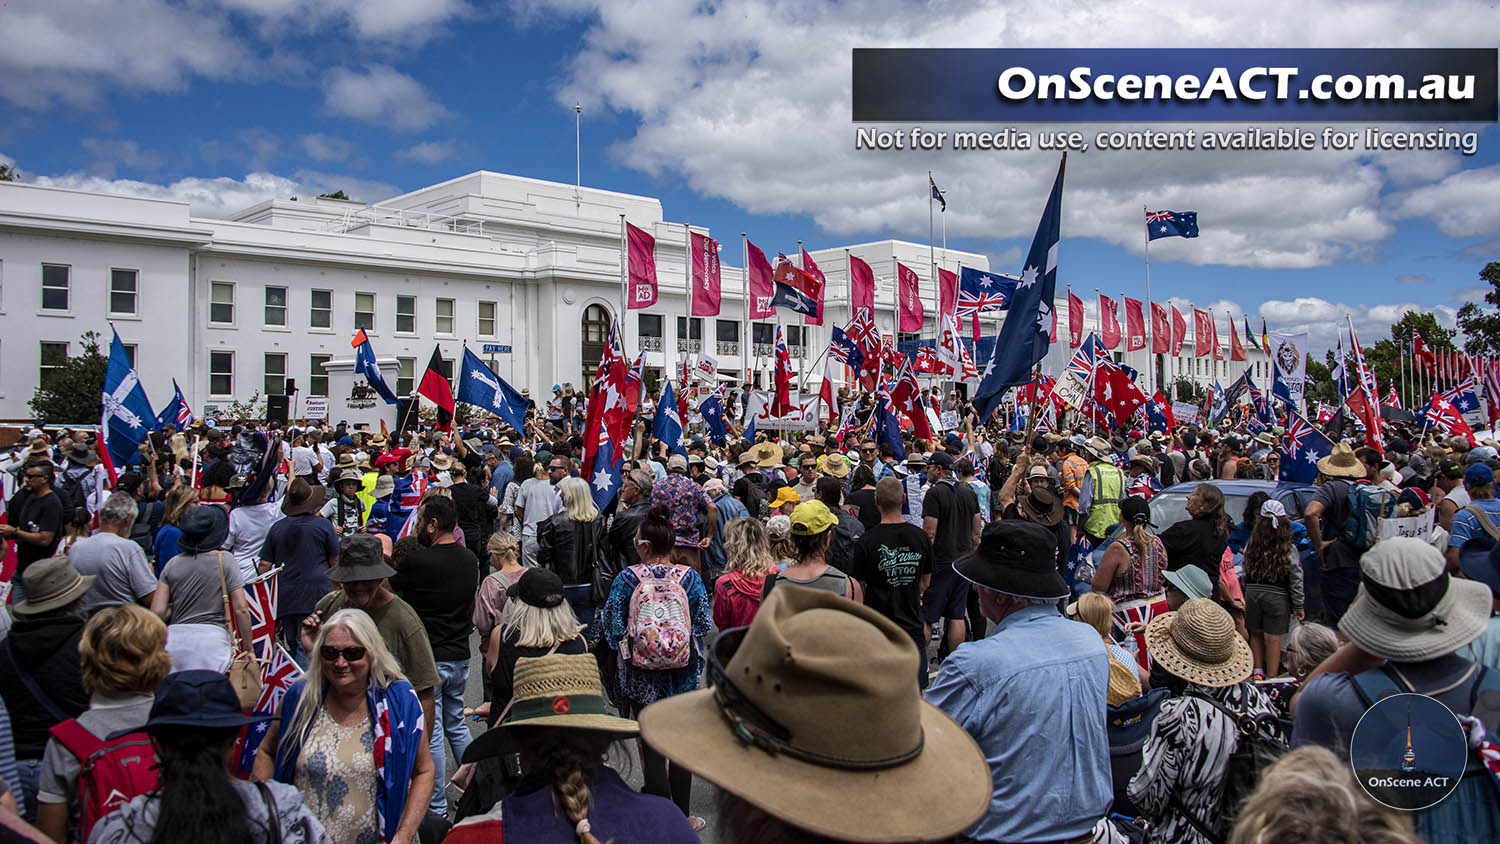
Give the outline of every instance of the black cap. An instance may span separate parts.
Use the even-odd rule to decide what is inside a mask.
[[[542,608],[552,608],[564,603],[564,583],[557,574],[547,569],[532,568],[527,570],[517,582],[508,591],[508,596],[516,598],[529,605]]]
[[[945,451],[938,451],[933,453],[929,461],[930,465],[934,465],[945,469],[951,469],[955,462],[951,454]]]
[[[1121,522],[1155,527],[1151,520],[1151,515],[1148,504],[1145,498],[1140,496],[1130,496],[1121,501],[1119,508],[1121,516]]]

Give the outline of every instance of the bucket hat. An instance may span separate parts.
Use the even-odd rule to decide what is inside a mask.
[[[1317,460],[1317,467],[1318,471],[1330,477],[1343,478],[1363,478],[1366,474],[1366,469],[1363,463],[1356,457],[1353,449],[1347,442],[1337,442],[1333,447],[1329,455]]]
[[[66,459],[80,466],[91,467],[98,464],[99,459],[96,453],[86,443],[76,442],[66,453]]]
[[[963,831],[988,810],[992,789],[989,768],[972,737],[942,711],[924,700],[909,675],[916,655],[910,636],[875,610],[817,589],[773,590],[749,627],[725,631],[716,641],[707,672],[711,688],[673,696],[647,707],[639,716],[642,738],[662,755],[748,803],[759,806],[796,827],[846,842],[889,842],[946,839]]]
[[[163,679],[157,688],[148,721],[141,727],[132,727],[111,735],[110,740],[141,730],[149,732],[163,727],[230,728],[271,720],[273,716],[268,714],[242,714],[237,693],[224,673],[194,669],[175,672]]]
[[[544,727],[578,730],[630,738],[639,734],[637,721],[608,714],[600,680],[598,662],[592,654],[572,654],[552,653],[539,657],[518,659],[515,669],[512,700],[499,723],[472,742],[463,754],[462,762],[470,763],[508,751],[512,746],[511,729],[528,727]]]
[[[322,486],[312,486],[305,480],[299,477],[293,479],[289,485],[281,508],[284,515],[289,516],[316,513],[322,506],[326,493],[326,488]]]
[[[180,550],[191,555],[221,549],[228,535],[228,517],[223,508],[215,505],[196,505],[190,507],[181,515],[178,526],[181,531],[178,543]]]
[[[991,522],[983,529],[979,546],[970,554],[956,561],[954,567],[958,574],[973,583],[1015,596],[1043,599],[1060,599],[1068,596],[1069,589],[1056,567],[1056,538],[1051,530],[1028,521],[1001,520]]]
[[[336,487],[337,484],[347,481],[353,481],[357,483],[362,483],[363,479],[363,474],[357,467],[351,466],[338,469],[334,472],[330,478],[330,483]]]
[[[1145,637],[1148,653],[1169,672],[1191,683],[1208,687],[1222,687],[1237,684],[1251,675],[1253,659],[1247,643],[1239,636],[1228,612],[1208,598],[1193,598],[1184,603],[1178,610],[1157,616],[1146,626]]]
[[[341,537],[338,564],[327,571],[327,577],[330,581],[340,583],[354,581],[380,580],[395,575],[397,571],[385,561],[382,545],[375,535],[367,533],[353,533]]]
[[[836,479],[842,479],[850,473],[850,466],[846,458],[841,454],[834,453],[821,456],[818,461],[818,470],[823,474]]]
[[[395,482],[393,477],[389,475],[380,475],[376,479],[370,494],[377,499],[384,498],[392,494],[395,490]]]
[[[446,471],[452,468],[453,462],[451,458],[445,453],[440,452],[432,456],[429,460],[429,466],[435,471],[441,472]]]
[[[1196,598],[1211,598],[1213,589],[1212,582],[1205,571],[1196,565],[1186,565],[1179,569],[1163,572],[1164,579],[1171,585],[1191,599]]]
[[[1360,558],[1361,584],[1356,598],[1339,623],[1339,631],[1367,653],[1377,658],[1403,662],[1429,660],[1452,653],[1482,635],[1488,627],[1492,600],[1490,589],[1482,582],[1450,577],[1441,553],[1423,540],[1415,538],[1393,538],[1380,541]]]
[[[1113,450],[1110,442],[1102,437],[1095,436],[1087,440],[1081,448],[1096,460],[1105,461],[1109,461]]]
[[[58,556],[37,561],[29,565],[21,577],[26,599],[12,605],[12,611],[17,615],[36,615],[66,606],[90,591],[96,579],[95,575],[82,575],[71,565],[66,556]]]

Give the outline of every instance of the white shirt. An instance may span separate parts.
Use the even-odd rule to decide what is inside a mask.
[[[272,501],[264,504],[240,506],[229,513],[229,530],[224,546],[235,559],[245,580],[249,581],[258,576],[256,568],[265,538],[271,526],[283,517],[280,501]]]
[[[297,476],[305,476],[313,473],[318,461],[318,454],[313,448],[306,446],[298,446],[293,448],[291,452],[292,468],[292,473]]]

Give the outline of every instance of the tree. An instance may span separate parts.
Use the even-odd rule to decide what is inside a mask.
[[[8,164],[0,163],[0,182],[13,182],[19,180],[20,171],[13,164]]]
[[[324,198],[349,201],[349,198],[341,188],[331,193],[318,194],[318,198]]]
[[[1174,384],[1177,401],[1194,403],[1200,401],[1205,394],[1205,390],[1195,382],[1185,378],[1179,377]]]
[[[1307,402],[1318,401],[1333,403],[1337,401],[1337,392],[1331,376],[1330,366],[1315,360],[1309,353],[1305,365],[1305,372],[1306,384],[1304,390],[1304,398]],[[1328,355],[1328,360],[1332,362],[1332,351]]]
[[[90,330],[80,337],[83,354],[68,357],[57,366],[46,371],[28,405],[39,420],[54,423],[72,424],[89,422],[101,418],[101,400],[108,361],[100,346],[100,333]]]
[[[1410,350],[1410,343],[1414,331],[1422,337],[1424,344],[1439,352],[1452,352],[1458,350],[1455,344],[1456,330],[1442,328],[1431,312],[1406,311],[1398,321],[1391,326],[1391,340],[1378,340],[1374,347],[1366,349],[1367,362],[1372,366],[1384,395],[1385,385],[1396,382],[1404,407],[1420,406],[1429,397],[1424,394],[1424,380],[1413,377],[1413,361]]]
[[[1458,312],[1456,321],[1459,329],[1463,332],[1466,338],[1464,349],[1468,354],[1489,357],[1500,357],[1500,309],[1500,275],[1500,262],[1488,262],[1478,274],[1480,279],[1487,283],[1490,289],[1483,295],[1484,302],[1491,307],[1483,308],[1475,302],[1466,303]]]

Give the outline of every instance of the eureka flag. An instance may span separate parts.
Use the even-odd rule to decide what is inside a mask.
[[[524,431],[527,400],[517,391],[496,374],[472,351],[465,347],[456,400],[479,407],[496,415],[517,431]]]
[[[103,450],[108,461],[106,468],[112,483],[116,480],[116,467],[125,467],[148,435],[156,420],[146,395],[118,333],[113,333],[101,398],[101,431],[106,446]]]

